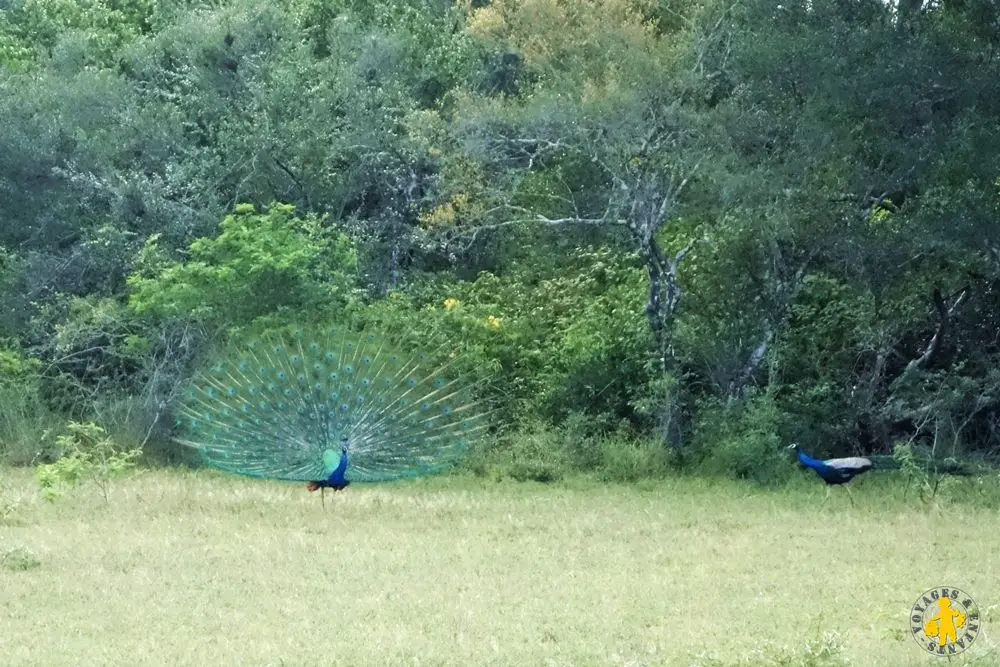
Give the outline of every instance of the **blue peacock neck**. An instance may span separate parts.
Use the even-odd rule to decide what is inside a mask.
[[[330,474],[325,481],[326,485],[336,490],[340,490],[346,487],[350,482],[345,479],[345,475],[349,462],[348,448],[346,442],[342,442],[340,459],[337,466]]]
[[[799,447],[795,445],[794,450],[798,459],[804,466],[811,467],[822,466],[824,462],[814,459],[807,454]]]

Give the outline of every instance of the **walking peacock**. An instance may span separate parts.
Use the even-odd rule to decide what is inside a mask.
[[[938,475],[949,475],[966,476],[973,474],[976,469],[972,462],[963,462],[951,457],[940,459],[935,459],[932,452],[916,452],[908,446],[901,449],[897,449],[893,455],[872,455],[868,457],[853,457],[821,460],[813,458],[806,453],[795,443],[788,447],[795,451],[799,462],[804,466],[815,471],[827,484],[827,492],[824,504],[829,497],[831,485],[844,485],[853,506],[853,496],[846,484],[855,477],[871,470],[887,470],[903,468],[908,476],[919,475],[928,475],[939,479]]]
[[[798,445],[793,443],[789,448],[794,450],[800,463],[804,466],[814,470],[817,474],[827,485],[827,493],[823,503],[829,498],[830,490],[829,485],[842,485],[851,481],[854,477],[873,469],[873,463],[871,459],[862,457],[855,457],[820,460],[813,458],[803,451]],[[848,487],[844,485],[853,506],[853,497]]]
[[[454,353],[405,352],[377,334],[330,330],[311,338],[301,331],[269,336],[234,351],[196,378],[183,399],[178,418],[179,442],[199,451],[205,462],[227,471],[260,478],[307,482],[308,490],[342,489],[352,482],[377,482],[439,471],[455,463],[468,448],[470,441],[486,428],[488,412],[473,394],[476,382],[467,376],[450,377],[455,365]]]

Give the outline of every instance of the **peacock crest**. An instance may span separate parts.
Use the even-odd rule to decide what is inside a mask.
[[[440,471],[463,457],[473,439],[486,429],[488,411],[474,394],[479,383],[467,374],[457,373],[453,357],[445,351],[407,351],[381,335],[336,329],[313,335],[298,331],[270,335],[230,351],[193,381],[184,396],[177,415],[178,442],[197,450],[207,463],[227,471],[261,478],[304,481],[340,488],[350,482],[376,482]]]

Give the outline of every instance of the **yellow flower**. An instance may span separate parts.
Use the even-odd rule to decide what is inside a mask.
[[[458,305],[458,300],[454,298],[446,298],[443,303],[446,310],[450,310]]]
[[[500,319],[490,314],[487,319],[487,323],[491,326],[495,328],[500,328],[501,324]]]

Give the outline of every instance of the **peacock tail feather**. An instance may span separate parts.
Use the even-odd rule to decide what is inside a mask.
[[[345,478],[355,482],[377,482],[439,471],[455,463],[487,426],[488,411],[473,393],[479,382],[465,374],[455,374],[453,355],[417,351],[406,353],[378,334],[331,330],[312,337],[301,331],[271,335],[234,350],[193,380],[178,411],[179,442],[198,451],[207,463],[230,472],[262,478],[305,481],[324,480],[337,467],[344,444],[349,448],[350,464]]]

